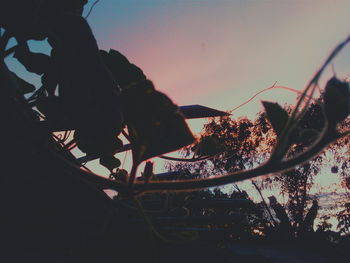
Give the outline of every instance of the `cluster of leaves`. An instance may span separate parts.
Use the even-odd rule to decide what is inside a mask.
[[[49,36],[48,40],[52,48],[50,55],[31,52],[26,41],[21,41],[15,50],[14,57],[30,72],[40,75],[42,86],[29,97],[28,102],[42,113],[51,130],[74,129],[74,138],[79,148],[89,156],[100,158],[100,164],[112,171],[120,166],[120,161],[113,155],[123,149],[123,143],[117,137],[126,124],[128,128],[135,163],[139,163],[144,160],[179,148],[192,143],[194,139],[182,116],[178,111],[177,106],[164,94],[155,90],[153,83],[146,78],[141,69],[128,61],[122,54],[115,50],[105,51],[98,51],[103,62],[112,76],[113,80],[103,82],[101,78],[111,79],[111,76],[103,72],[100,60],[96,61],[95,65],[86,66],[85,60],[74,54],[74,46],[62,48],[56,39]],[[11,73],[24,93],[33,92],[34,86],[19,78],[16,74]],[[90,70],[95,67],[96,74],[89,76],[85,76],[85,80],[80,84],[76,83],[84,70]],[[60,54],[68,57],[65,64],[60,57]],[[96,50],[85,50],[88,56]],[[67,63],[74,63],[78,67],[66,66]],[[116,80],[121,90],[121,95],[118,90]],[[83,24],[83,28],[88,26]],[[84,86],[84,90],[80,89]]]
[[[204,126],[204,131],[199,140],[192,146],[185,149],[183,153],[185,157],[199,158],[197,157],[210,156],[207,160],[191,163],[167,163],[167,168],[171,171],[188,171],[193,174],[201,175],[203,177],[211,176],[216,174],[220,174],[224,172],[234,172],[254,167],[267,159],[268,155],[268,151],[272,148],[275,143],[275,139],[270,128],[270,124],[266,120],[263,114],[253,122],[247,118],[233,119],[229,117],[225,117],[218,119],[212,119],[209,123]]]

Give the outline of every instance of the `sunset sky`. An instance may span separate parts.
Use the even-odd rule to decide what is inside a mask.
[[[309,80],[335,46],[350,34],[350,24],[349,19],[350,1],[333,1],[327,0],[301,1],[293,0],[275,1],[193,0],[101,0],[95,7],[88,20],[102,49],[115,48],[124,54],[134,63],[143,69],[146,74],[155,84],[158,89],[166,93],[179,105],[200,104],[223,110],[231,110],[261,90],[275,84],[299,90],[303,90]],[[282,103],[294,103],[296,98],[293,92],[282,90],[273,90],[260,95],[250,103],[234,112],[234,117],[245,116],[253,117],[261,108],[260,100],[270,100]],[[326,188],[328,192],[342,191],[339,186],[339,177],[335,175],[329,176],[328,168],[315,179],[314,188]],[[350,78],[350,50],[348,46],[335,60],[333,65],[338,77]],[[190,121],[189,123],[194,132],[200,132],[203,121]],[[322,200],[323,204],[334,203],[332,196],[327,194]],[[322,79],[321,86],[333,73],[329,68]],[[161,170],[163,162],[156,159],[157,167]]]
[[[140,67],[155,84],[158,90],[165,92],[179,105],[200,104],[224,110],[231,110],[258,92],[274,84],[291,88],[301,90],[336,45],[350,34],[349,12],[350,8],[350,1],[346,0],[273,0],[158,0],[100,0],[95,6],[87,20],[92,28],[100,48],[107,50],[113,48],[123,53],[132,62]],[[245,115],[252,117],[261,109],[260,101],[265,99],[274,101],[294,103],[296,94],[283,90],[273,90],[258,96],[255,100],[234,113],[234,117]],[[350,78],[350,48],[348,47],[334,60],[334,69],[339,77]],[[7,58],[8,66],[21,76],[39,86],[39,77],[27,72],[16,60]],[[38,52],[49,52],[49,46],[36,41],[30,41],[31,50]],[[94,0],[90,0],[84,11],[86,16]],[[323,81],[330,77],[332,73],[331,68],[324,76]],[[193,127],[197,132],[200,127]]]
[[[274,84],[301,90],[332,49],[350,33],[349,13],[350,1],[303,1],[291,0],[277,1],[193,0],[101,0],[95,7],[88,19],[100,46],[104,49],[115,48],[124,54],[134,63],[142,68],[158,89],[166,93],[179,105],[194,104],[201,104],[224,110],[230,110],[259,91]],[[350,77],[350,49],[346,48],[334,63],[334,68],[339,76]],[[286,91],[281,90],[268,92],[258,98],[284,102],[294,102],[296,94]],[[258,99],[236,112],[235,116],[246,115],[250,116],[261,108]]]

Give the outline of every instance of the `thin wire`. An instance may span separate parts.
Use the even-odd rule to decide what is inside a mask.
[[[183,162],[198,162],[202,161],[207,160],[214,157],[215,156],[208,156],[197,158],[189,158],[191,159],[183,158],[179,158],[167,156],[162,155],[160,156],[156,156],[159,158],[168,160],[172,161]]]

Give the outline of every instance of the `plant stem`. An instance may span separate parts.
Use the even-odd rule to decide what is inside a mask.
[[[297,165],[304,163],[324,149],[330,143],[350,133],[347,133],[334,135],[333,132],[327,131],[321,137],[319,141],[318,141],[306,151],[290,159],[272,164],[268,162],[259,167],[249,170],[236,172],[210,178],[174,181],[151,181],[146,185],[142,182],[135,182],[133,185],[133,190],[137,191],[152,192],[183,191],[190,191],[233,183],[272,173],[279,173],[293,168]],[[100,188],[107,189],[111,189],[122,192],[129,192],[130,188],[126,185],[119,182],[113,181],[79,169],[74,172],[81,178],[98,185]]]
[[[131,188],[133,186],[136,176],[138,166],[138,162],[135,162],[134,160],[130,174],[129,180],[128,182],[128,186]]]

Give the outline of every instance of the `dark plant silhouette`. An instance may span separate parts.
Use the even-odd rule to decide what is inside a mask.
[[[310,105],[312,95],[324,70],[341,49],[349,42],[350,37],[338,45],[309,83],[292,111],[288,112],[277,104],[270,102],[263,102],[268,122],[261,120],[262,128],[270,124],[276,134],[276,143],[265,162],[250,163],[251,150],[259,145],[258,141],[248,140],[246,144],[242,141],[249,136],[250,122],[240,121],[231,145],[236,148],[227,155],[214,159],[217,164],[224,165],[228,174],[214,177],[194,178],[187,180],[153,180],[152,165],[147,164],[143,174],[143,180],[136,180],[138,164],[148,159],[180,148],[192,143],[194,138],[176,105],[164,94],[156,90],[140,69],[115,50],[100,51],[89,25],[81,15],[87,0],[4,0],[0,10],[0,26],[4,31],[0,39],[1,68],[0,81],[3,96],[0,106],[1,119],[5,128],[1,130],[1,137],[5,139],[1,149],[5,153],[1,175],[1,206],[4,211],[4,222],[1,226],[2,238],[6,245],[3,256],[10,256],[12,261],[35,261],[100,262],[115,257],[116,246],[120,257],[127,257],[131,263],[149,257],[167,259],[171,262],[179,260],[177,248],[162,247],[157,255],[154,248],[160,243],[154,237],[157,232],[138,197],[148,192],[189,191],[232,183],[273,173],[284,173],[307,162],[330,144],[348,135],[349,130],[343,130],[337,125],[349,115],[349,84],[334,77],[327,83],[323,100],[320,104],[325,123],[316,132],[308,130],[301,125]],[[101,163],[111,171],[111,179],[103,178],[88,171],[70,152],[76,145],[89,156],[98,157]],[[147,224],[138,231],[129,231],[135,226],[129,220],[129,215],[104,193],[106,189],[116,190],[122,200],[121,205],[128,206],[127,201],[133,201],[138,212]],[[9,70],[4,59],[12,54],[27,70],[41,76],[42,87],[34,91],[33,86]],[[201,159],[219,156],[226,148],[218,147],[218,138],[213,135],[203,139],[201,144],[194,146],[195,155]],[[118,168],[121,162],[113,156],[124,148],[117,136],[122,133],[130,140],[133,157],[133,166],[130,173]],[[52,48],[50,55],[31,52],[27,40],[46,40]],[[309,141],[308,147],[295,150],[296,140]],[[212,262],[215,252],[202,257],[199,261]],[[194,245],[186,261],[192,261],[196,250]],[[69,130],[74,130],[74,140],[67,142]],[[13,47],[6,49],[10,38],[18,43]],[[56,136],[54,131],[66,131],[62,139]],[[134,253],[133,246],[139,247],[142,253]],[[27,92],[32,92],[28,99],[22,95]],[[224,255],[222,261],[229,259]],[[310,223],[313,217],[310,213]]]

